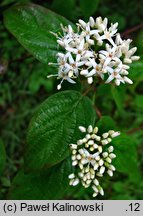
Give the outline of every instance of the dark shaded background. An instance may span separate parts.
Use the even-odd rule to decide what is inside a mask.
[[[90,15],[94,17],[100,16],[104,17],[108,17],[111,22],[119,22],[119,30],[124,38],[132,38],[134,41],[134,45],[138,47],[138,53],[141,57],[140,63],[135,63],[131,69],[131,73],[135,84],[129,87],[123,86],[119,87],[118,101],[112,93],[109,85],[101,85],[97,90],[97,95],[95,99],[98,101],[97,106],[102,115],[109,115],[113,117],[122,130],[130,134],[135,141],[137,145],[139,171],[141,178],[138,182],[135,175],[132,180],[127,177],[117,173],[113,179],[104,183],[104,187],[106,192],[104,199],[143,199],[143,74],[143,63],[142,59],[143,53],[143,0],[102,0],[96,1],[87,0],[84,7],[82,1],[70,0],[28,1],[29,0],[21,1],[5,0],[0,2],[0,111],[1,117],[0,121],[1,141],[5,144],[7,156],[6,168],[1,177],[0,186],[0,199],[6,199],[8,190],[11,184],[13,178],[23,163],[23,159],[25,140],[27,127],[32,116],[38,104],[50,95],[56,92],[56,80],[47,80],[46,76],[48,72],[48,66],[40,63],[29,54],[4,27],[2,12],[15,3],[28,2],[32,2],[48,8],[66,17],[71,21],[76,22],[80,18],[87,20]],[[79,190],[75,193],[71,189],[66,198],[73,199],[91,199],[90,193],[84,190]]]

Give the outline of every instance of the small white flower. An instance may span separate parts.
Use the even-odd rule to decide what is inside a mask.
[[[108,143],[109,143],[113,140],[111,138],[107,138]]]
[[[79,126],[79,130],[84,133],[86,132],[86,128],[82,126]]]
[[[101,154],[103,150],[102,146],[98,146],[98,150]]]
[[[93,128],[90,124],[87,130],[89,132],[87,133],[92,133],[93,132]]]
[[[103,133],[102,136],[105,140],[109,135],[109,133],[107,132],[105,133]]]
[[[70,24],[66,27],[61,26],[63,32],[63,36],[60,34],[51,33],[56,36],[58,45],[62,47],[63,51],[57,54],[57,63],[49,63],[49,65],[55,65],[59,67],[58,74],[49,76],[47,77],[55,76],[59,79],[61,79],[60,83],[57,87],[58,90],[61,89],[62,82],[65,80],[72,84],[75,84],[76,79],[82,76],[87,79],[88,84],[92,84],[97,77],[99,77],[103,80],[108,79],[104,82],[109,83],[114,80],[115,85],[119,86],[122,82],[123,84],[127,83],[130,84],[134,83],[127,77],[128,73],[129,65],[134,61],[138,60],[140,58],[138,56],[134,55],[137,49],[136,47],[130,48],[132,40],[128,39],[127,40],[123,40],[117,30],[118,23],[112,24],[108,27],[108,18],[102,19],[101,17],[97,17],[95,21],[91,16],[88,22],[84,22],[81,18],[77,24],[77,31],[75,32]],[[103,45],[104,49],[99,46]]]
[[[122,81],[123,84],[124,82],[124,81],[121,75],[120,74],[120,68],[118,69],[114,69],[110,67],[106,67],[109,74],[109,76],[107,80],[106,79],[106,83],[108,83],[112,81],[113,80],[115,80],[115,83],[118,87]]]
[[[107,152],[103,152],[103,154],[102,154],[105,159],[108,155],[108,153]]]
[[[100,136],[94,135],[94,139],[99,142],[101,139],[101,137]]]
[[[76,160],[72,162],[72,166],[76,166],[78,163],[78,161]]]
[[[89,145],[93,145],[94,143],[94,141],[93,140],[89,140],[88,143]]]
[[[100,187],[99,192],[103,197],[104,195],[104,193],[103,188]]]
[[[93,193],[93,197],[96,197],[98,194],[99,193]]]
[[[77,145],[82,145],[83,144],[83,140],[81,139],[77,141]]]
[[[111,146],[108,148],[109,153],[113,152],[114,148],[115,147]]]
[[[78,160],[82,160],[80,159],[82,158],[80,154],[78,154],[77,157]]]
[[[92,188],[97,194],[99,192],[97,187],[94,185],[93,184]]]
[[[96,20],[95,27],[96,25],[97,29],[101,30],[99,31],[101,32],[105,31],[106,28],[107,30],[108,19],[106,18],[105,17],[103,21],[101,17],[97,17]]]
[[[105,68],[111,61],[115,61],[120,62],[120,60],[118,56],[117,47],[116,45],[112,47],[107,44],[106,45],[106,50],[102,50],[98,52],[100,53],[99,56],[103,61],[103,67]]]
[[[91,137],[91,135],[90,134],[86,134],[86,137],[85,137],[88,141]]]
[[[108,156],[112,159],[116,158],[116,155],[112,153]]]
[[[106,160],[109,164],[110,163],[112,162],[112,159],[109,157],[107,157]]]
[[[96,127],[93,129],[93,133],[96,134],[98,131],[98,127]]]
[[[107,172],[110,177],[114,176],[113,175],[113,171],[112,170],[108,170]]]
[[[120,133],[113,130],[109,130],[109,131],[104,133],[100,136],[98,136],[98,127],[94,127],[94,129],[90,124],[87,130],[84,126],[79,126],[79,130],[83,133],[87,133],[83,139],[77,141],[77,144],[70,144],[70,147],[72,151],[72,166],[75,167],[76,172],[72,173],[69,177],[70,181],[69,184],[73,186],[75,186],[81,182],[83,186],[83,187],[87,188],[91,186],[94,192],[93,191],[93,196],[100,194],[104,196],[104,192],[101,186],[100,186],[98,178],[102,178],[105,174],[106,172],[109,176],[113,176],[113,172],[115,171],[115,167],[112,165],[112,161],[116,156],[113,152],[114,149],[113,146],[105,147],[103,146],[109,144],[108,140],[106,139],[110,139],[110,143],[113,140],[111,139],[117,136],[121,134]]]
[[[87,80],[88,84],[92,84],[93,82],[93,77],[91,77],[87,78]]]
[[[75,144],[70,144],[71,149],[77,149],[77,145]]]
[[[97,187],[99,185],[99,181],[96,179],[95,178],[93,182]]]
[[[99,166],[99,165],[96,161],[94,165],[94,170],[97,170]]]
[[[96,157],[100,154],[98,152],[93,154],[90,154],[86,149],[82,149],[84,150],[84,155],[83,153],[84,157],[82,160],[82,163],[85,164],[89,164],[90,165],[91,164],[94,168],[94,166],[96,162]]]
[[[83,138],[82,140],[84,144],[85,143],[87,142],[87,138]]]
[[[125,75],[123,78],[125,82],[129,84],[133,84],[133,81],[127,77]]]
[[[80,182],[78,178],[77,178],[73,181],[72,185],[75,186]]]
[[[73,151],[72,149],[72,154],[76,154],[77,152],[78,151],[74,149]]]
[[[102,160],[101,158],[98,163],[100,165],[98,166],[103,166],[104,162],[103,158]]]
[[[75,48],[68,46],[64,48],[67,50],[67,51],[72,53],[76,55],[76,61],[79,61],[80,60],[82,55],[84,51],[84,46],[85,42],[84,39],[82,39],[79,45],[75,46],[77,47]]]
[[[76,161],[76,155],[72,155],[71,159],[74,161],[75,159]]]
[[[93,18],[90,17],[90,21],[87,23],[86,23],[82,20],[80,18],[79,23],[79,25],[83,31],[82,33],[85,37],[86,41],[91,45],[94,45],[94,40],[92,39],[90,39],[92,35],[94,35],[98,33],[100,31],[96,29],[93,29],[92,31],[91,27],[92,29],[91,25],[91,21],[93,25]]]
[[[115,167],[112,165],[110,165],[109,168],[110,170],[115,171]]]
[[[89,77],[96,75],[97,77],[97,75],[101,77],[103,80],[104,76],[104,72],[102,68],[103,66],[101,64],[97,64],[95,60],[96,59],[91,58],[88,60],[90,61],[85,64],[89,66],[90,66],[91,70],[92,71],[88,71],[88,73],[84,76]]]
[[[114,132],[111,136],[112,138],[116,137],[120,135],[120,132],[118,131],[116,132]]]
[[[91,18],[90,16],[89,20],[90,26],[93,28],[95,25],[95,21],[92,16]]]
[[[105,139],[101,141],[102,145],[107,145],[108,143],[108,141],[109,140]]]
[[[114,37],[117,31],[117,29],[118,23],[114,23],[116,24],[111,24],[111,26],[108,30],[108,28],[106,28],[106,25],[102,25],[104,26],[103,34],[101,35],[97,33],[95,36],[98,42],[98,44],[100,47],[103,43],[103,40],[108,40],[111,44],[113,47],[115,44],[115,43],[112,38],[113,37]]]
[[[103,166],[102,165],[99,171],[101,175],[102,174],[105,172],[105,167]]]
[[[73,173],[69,175],[68,178],[70,179],[74,179],[75,178],[75,174]]]
[[[74,75],[78,76],[79,74],[79,67],[84,65],[86,62],[85,61],[81,61],[79,62],[78,60],[74,60],[72,55],[69,53],[69,56],[68,56],[70,68],[69,67],[70,71],[72,71]]]

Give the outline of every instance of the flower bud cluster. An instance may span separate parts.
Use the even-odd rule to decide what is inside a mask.
[[[70,182],[69,183],[70,185],[75,186],[80,183],[84,186],[83,187],[87,188],[91,186],[94,192],[93,193],[93,197],[95,197],[99,194],[104,195],[104,191],[99,183],[99,179],[104,176],[105,173],[112,177],[115,170],[115,168],[112,164],[112,160],[117,156],[114,153],[114,149],[112,145],[108,145],[111,143],[113,138],[119,136],[121,132],[116,132],[113,130],[109,130],[108,132],[104,133],[100,136],[98,134],[98,127],[93,128],[91,125],[86,129],[85,127],[81,126],[80,125],[79,130],[83,133],[85,133],[85,137],[82,139],[78,140],[76,144],[70,144],[70,148],[72,153],[71,160],[72,158],[72,165],[75,169],[74,170],[75,172],[69,175]]]
[[[63,51],[57,54],[57,63],[48,63],[51,64],[56,64],[58,67],[58,74],[47,76],[57,76],[61,81],[57,88],[59,90],[63,81],[66,80],[72,84],[76,83],[75,79],[79,77],[85,77],[89,84],[93,83],[95,77],[98,77],[108,83],[112,81],[118,86],[121,83],[126,84],[124,83],[132,84],[132,80],[128,79],[128,70],[132,61],[135,61],[139,59],[139,57],[134,55],[137,49],[136,47],[130,48],[132,40],[128,39],[127,40],[123,40],[117,30],[118,23],[112,24],[108,26],[108,19],[106,18],[102,19],[101,17],[97,17],[95,21],[92,16],[87,23],[80,19],[77,24],[77,28],[76,33],[73,29],[71,25],[64,27],[62,25],[63,36],[53,33],[57,38],[57,42],[61,48],[62,47]]]

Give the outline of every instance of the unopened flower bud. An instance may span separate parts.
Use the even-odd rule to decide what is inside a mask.
[[[86,132],[86,128],[82,126],[79,126],[79,130],[84,133]]]

